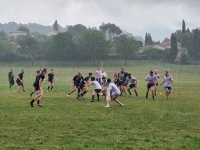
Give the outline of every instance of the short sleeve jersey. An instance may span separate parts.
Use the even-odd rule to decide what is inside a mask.
[[[53,73],[49,73],[48,75],[48,79],[49,81],[53,81],[54,75]]]
[[[160,75],[158,74],[155,75],[157,79],[160,79]]]
[[[92,80],[91,85],[94,85],[95,89],[102,89],[101,84],[100,86],[99,82],[95,81],[93,81]]]
[[[120,93],[120,91],[114,83],[110,83],[108,87],[108,89],[112,92]]]
[[[85,77],[80,83],[80,85],[85,85],[85,82],[84,81],[88,82],[89,81],[89,77]]]
[[[125,72],[121,73],[122,72],[118,73],[118,75],[119,79],[123,81],[124,83],[126,80],[126,73]]]
[[[36,84],[34,85],[39,86],[39,82],[41,78],[43,82],[44,78],[45,80],[45,75],[43,74],[41,74],[37,77],[36,75],[36,83],[35,81]]]
[[[81,76],[75,75],[73,79],[74,83],[74,85],[76,85],[80,84],[81,80],[83,80],[83,77]]]
[[[100,75],[102,71],[100,70],[96,70],[96,77],[99,78],[100,78]]]
[[[11,79],[15,78],[14,77],[13,72],[9,72],[8,74],[8,78]]]
[[[21,73],[19,74],[18,75],[21,80],[23,79],[23,73]],[[18,77],[17,80],[19,80]]]
[[[154,74],[153,76],[147,75],[145,79],[149,80],[148,81],[148,83],[153,84],[155,84],[157,80],[157,78]]]
[[[171,83],[168,82],[172,81],[173,81],[173,80],[172,76],[164,76],[164,83],[165,81],[164,86],[167,87],[171,87]]]
[[[129,78],[126,79],[131,83],[129,84],[136,84],[136,78],[132,76],[129,80]]]
[[[108,87],[108,83],[106,82],[101,82],[101,85],[105,86],[103,87]]]

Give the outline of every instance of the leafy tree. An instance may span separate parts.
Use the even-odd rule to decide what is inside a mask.
[[[182,33],[184,34],[186,31],[185,21],[183,19],[182,24]]]
[[[78,24],[77,24],[73,26],[68,26],[68,32],[70,32],[73,36],[74,38],[78,40],[79,39],[80,39],[83,34],[87,29],[84,25]]]
[[[122,31],[119,27],[114,24],[109,23],[105,24],[107,23],[102,23],[102,25],[100,25],[99,29],[105,33],[108,29],[109,30],[109,34],[110,33],[118,35],[121,33],[122,33]]]
[[[105,40],[105,36],[104,35],[101,31],[88,29],[86,32],[84,32],[80,40],[79,41],[79,56],[81,56],[80,59],[85,60],[83,59],[90,60],[92,60],[96,65],[96,60],[100,60],[105,58],[105,57],[108,53],[109,43]]]
[[[189,55],[184,52],[182,52],[181,55],[181,59],[180,63],[186,65],[191,64],[191,59]]]
[[[19,31],[23,31],[27,33],[27,36],[30,32],[29,29],[27,27],[21,26],[16,30]]]
[[[57,19],[54,23],[53,27],[54,31],[59,31],[59,29],[57,21]]]
[[[2,31],[4,30],[0,31],[0,38],[3,37],[7,36],[6,35],[4,31]]]
[[[124,59],[124,63],[125,65],[127,64],[127,60],[128,58],[132,58],[135,52],[139,49],[139,45],[137,41],[132,37],[130,37],[130,38],[123,34],[122,36],[121,34],[118,40],[117,49],[117,53]]]
[[[171,62],[173,62],[177,56],[178,52],[177,40],[175,35],[173,32],[171,35],[171,48],[169,52],[170,54],[169,60],[170,58]]]
[[[39,56],[41,52],[39,52],[39,44],[36,39],[28,35],[26,36],[24,36],[18,39],[17,38],[18,44],[19,44],[21,48],[20,49],[21,54],[27,56],[29,58],[30,58],[32,66],[33,66],[34,62],[35,59],[38,54]]]
[[[67,59],[72,59],[75,52],[74,49],[75,51],[75,43],[74,43],[72,35],[68,32],[65,32],[61,33],[56,34],[58,35],[53,36],[53,38],[50,45],[49,45],[47,53],[47,57],[50,59],[56,60],[60,60],[63,61]]]

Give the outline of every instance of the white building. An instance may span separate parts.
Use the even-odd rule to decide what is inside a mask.
[[[52,30],[48,32],[47,35],[48,36],[53,36],[59,33],[62,33],[59,31]]]
[[[12,37],[16,39],[18,36],[23,36],[27,35],[27,33],[23,31],[15,31],[13,32],[9,32],[11,33],[7,34],[7,37],[10,38]]]

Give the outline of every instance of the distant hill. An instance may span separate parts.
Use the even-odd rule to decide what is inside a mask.
[[[18,24],[14,22],[8,22],[10,23],[1,24],[0,22],[0,32],[2,29],[5,33],[9,33],[13,31],[17,31],[17,30],[20,26],[24,26],[28,28],[30,31],[31,32],[39,32],[41,34],[46,34],[50,31],[53,30],[53,25],[51,26],[45,26],[38,24],[34,23],[22,24]],[[67,31],[68,26],[67,26],[63,28],[63,27],[59,25],[59,31]]]

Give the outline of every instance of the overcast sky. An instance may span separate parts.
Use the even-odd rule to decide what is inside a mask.
[[[153,40],[162,40],[166,37],[170,37],[171,33],[177,29],[181,29],[182,24],[182,20],[185,19],[186,24],[186,28],[194,29],[195,28],[200,27],[200,0],[0,0],[0,23],[7,23],[13,21],[19,23],[36,23],[44,25],[52,25],[56,19],[61,26],[80,24],[82,24],[88,27],[99,27],[103,22],[108,23],[114,23],[121,28],[121,29],[131,33],[135,36],[140,36],[144,37],[145,33],[147,32],[151,33]]]

